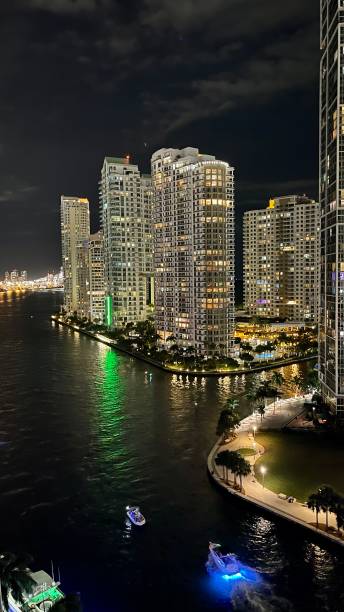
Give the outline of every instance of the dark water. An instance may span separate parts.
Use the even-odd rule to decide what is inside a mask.
[[[247,504],[226,499],[210,484],[205,467],[207,453],[214,441],[214,431],[220,407],[229,394],[242,393],[248,378],[189,380],[167,374],[112,351],[103,345],[51,323],[48,315],[57,309],[61,294],[42,294],[10,299],[0,295],[0,495],[1,505],[0,548],[31,551],[38,566],[50,570],[50,559],[60,566],[64,590],[80,590],[86,612],[132,612],[146,609],[151,611],[282,610],[286,600],[293,610],[344,610],[340,600],[344,582],[344,555],[341,550],[311,538],[301,530],[257,512]],[[234,596],[231,604],[223,584],[220,590],[204,571],[209,539],[221,542],[248,564],[266,572],[271,593],[249,592],[252,608],[242,594]],[[124,505],[138,502],[149,520],[145,529],[127,529],[124,518]],[[288,378],[300,372],[299,365],[284,369]],[[241,402],[242,414],[249,409]]]

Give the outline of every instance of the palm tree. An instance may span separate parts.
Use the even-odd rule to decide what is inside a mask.
[[[340,530],[344,528],[344,502],[342,498],[340,504],[337,505],[335,511],[337,526],[338,532],[340,532]]]
[[[235,429],[239,427],[240,421],[240,417],[236,409],[237,404],[237,400],[229,400],[227,406],[221,411],[216,431],[216,434],[218,437],[223,436],[223,440],[234,434]]]
[[[24,604],[24,595],[32,592],[33,587],[36,583],[31,576],[28,566],[33,560],[27,555],[17,555],[9,552],[5,552],[0,555],[0,612],[9,612],[9,604],[8,599],[10,591],[15,601],[22,605]]]
[[[297,375],[292,378],[293,383],[299,391],[303,393],[303,392],[307,390],[307,385],[306,385],[304,380],[303,377]]]
[[[227,408],[233,411],[238,409],[239,403],[238,399],[232,398],[227,400]]]
[[[316,391],[320,389],[319,375],[317,371],[316,370],[312,370],[307,374],[306,378],[307,390],[309,391],[314,390]]]
[[[331,486],[326,485],[322,485],[318,491],[320,506],[322,511],[325,512],[326,518],[326,528],[328,531],[328,514],[332,511],[331,508],[333,508],[333,504],[335,497],[335,493]]]
[[[271,386],[268,393],[269,393],[267,397],[272,398],[273,400],[273,414],[275,414],[276,404],[276,399],[281,397],[281,394],[276,387],[273,387]]]
[[[234,486],[238,485],[237,484],[237,477],[238,473],[237,472],[239,459],[240,457],[239,453],[236,451],[228,451],[228,454],[226,458],[227,464],[227,469],[228,469],[232,472],[234,481]]]
[[[260,385],[256,388],[255,393],[255,395],[256,401],[263,400],[264,400],[264,404],[268,397],[271,397],[272,389],[271,384],[269,380],[265,380],[260,383]]]
[[[255,405],[257,401],[256,391],[257,390],[253,387],[252,386],[246,394],[246,399],[254,405],[253,408],[253,412],[255,412]]]
[[[228,457],[230,451],[226,450],[222,451],[216,456],[215,461],[216,465],[222,466],[223,470],[223,478],[227,483],[228,481],[228,462],[229,464]]]
[[[257,409],[259,414],[260,414],[261,418],[261,423],[265,414],[265,408],[264,404],[260,404]]]
[[[336,518],[337,528],[339,534],[340,530],[344,527],[344,498],[337,493],[334,493],[331,506],[329,511],[335,514]]]
[[[282,386],[284,384],[285,380],[284,376],[279,372],[277,371],[275,371],[272,375],[270,380],[272,384],[278,387]]]
[[[194,355],[196,351],[195,347],[194,346],[190,346],[186,348],[186,353],[189,355]]]
[[[235,465],[234,466],[235,473],[238,477],[239,475],[240,483],[240,491],[242,491],[242,479],[243,477],[247,477],[251,472],[251,467],[250,463],[246,460],[238,453],[237,452],[238,457]]]
[[[254,357],[248,352],[241,352],[239,356],[240,358],[244,363],[247,368],[248,364],[254,360]]]
[[[240,347],[243,352],[252,352],[253,349],[251,344],[249,342],[245,342],[245,341],[240,343]]]
[[[319,496],[319,492],[317,492],[310,495],[307,501],[307,505],[311,510],[315,512],[316,516],[316,527],[318,528],[319,523],[318,520],[318,516],[321,509],[320,501]]]

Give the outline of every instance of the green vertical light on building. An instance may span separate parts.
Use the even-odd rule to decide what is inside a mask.
[[[105,322],[108,327],[112,327],[113,317],[113,301],[112,296],[106,296],[105,299]]]

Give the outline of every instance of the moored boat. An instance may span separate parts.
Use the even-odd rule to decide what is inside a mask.
[[[10,592],[9,596],[9,607],[10,612],[46,612],[57,602],[63,599],[64,595],[60,588],[60,581],[56,582],[51,576],[41,569],[40,571],[29,573],[34,582],[34,584],[30,593],[24,594],[24,604],[19,604]]]

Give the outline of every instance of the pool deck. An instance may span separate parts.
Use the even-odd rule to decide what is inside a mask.
[[[344,545],[344,539],[315,526],[315,513],[302,503],[297,501],[292,503],[278,497],[278,494],[274,493],[265,487],[254,477],[254,464],[265,452],[263,446],[254,441],[253,429],[255,425],[259,430],[280,429],[284,427],[300,413],[306,397],[301,398],[293,398],[276,402],[275,412],[272,405],[267,409],[265,417],[261,422],[260,415],[248,417],[242,420],[237,436],[230,442],[223,444],[218,441],[212,449],[208,458],[208,471],[215,483],[227,492],[252,503],[261,508],[301,526],[338,544]],[[240,448],[250,448],[257,450],[255,455],[245,457],[251,464],[251,474],[243,480],[244,493],[233,488],[233,475],[229,473],[229,485],[223,479],[222,467],[216,465],[215,460],[218,453],[224,450],[236,451]],[[329,514],[329,526],[331,530],[336,529],[335,515]],[[324,528],[325,514],[319,513],[320,525]],[[287,490],[279,492],[288,494]]]

